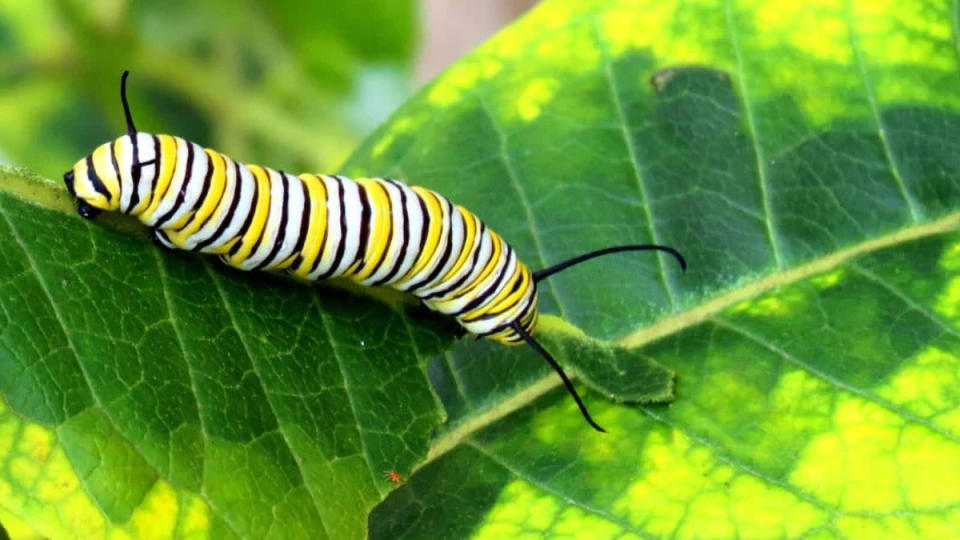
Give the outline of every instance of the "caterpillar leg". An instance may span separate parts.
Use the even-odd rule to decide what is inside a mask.
[[[175,250],[176,248],[169,240],[166,235],[162,230],[158,229],[153,229],[151,235],[151,239],[154,244],[168,250]]]

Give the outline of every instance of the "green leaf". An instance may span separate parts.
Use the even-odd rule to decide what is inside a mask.
[[[0,170],[0,248],[5,255],[0,262],[0,388],[6,404],[0,407],[0,506],[48,536],[98,537],[116,529],[136,537],[169,535],[197,528],[215,537],[356,537],[362,534],[368,509],[393,487],[381,474],[386,469],[410,470],[426,453],[430,435],[443,416],[423,369],[424,362],[448,343],[452,334],[431,317],[403,315],[404,305],[391,305],[327,287],[307,287],[281,279],[227,272],[195,257],[162,252],[139,237],[61,212],[71,205],[63,188]]]
[[[676,372],[674,401],[668,405],[621,406],[587,395],[588,407],[611,434],[599,436],[584,426],[556,381],[521,359],[530,353],[459,344],[430,368],[450,415],[450,427],[433,445],[428,463],[372,513],[371,537],[751,537],[943,538],[955,536],[960,517],[960,392],[956,391],[960,349],[957,302],[960,207],[957,10],[950,2],[870,2],[770,3],[553,0],[544,4],[453,67],[402,109],[352,156],[347,172],[389,174],[445,192],[503,233],[535,269],[594,248],[621,243],[660,242],[678,247],[691,267],[682,275],[667,257],[618,256],[558,275],[541,291],[544,308],[596,338],[610,339]]]
[[[756,3],[548,0],[427,87],[354,154],[347,172],[395,176],[437,189],[476,211],[536,269],[605,244],[658,241],[679,247],[690,264],[683,274],[668,257],[646,254],[612,256],[553,277],[542,289],[544,343],[592,389],[583,396],[608,435],[591,432],[551,371],[528,350],[466,340],[424,365],[450,344],[449,332],[424,314],[329,287],[310,289],[278,279],[229,273],[192,257],[160,252],[119,221],[89,224],[72,216],[63,190],[7,172],[0,179],[0,472],[0,519],[18,535],[74,536],[359,537],[368,529],[372,537],[552,536],[629,537],[951,537],[960,524],[960,395],[957,391],[960,237],[952,231],[960,221],[958,78],[954,7],[943,3]],[[656,401],[668,397],[670,373],[676,373],[672,404],[623,405],[615,401]],[[395,469],[406,481],[397,491],[381,474]],[[441,417],[425,369],[449,422],[430,438]]]
[[[90,150],[92,143],[114,137],[125,126],[117,94],[121,71],[131,70],[130,101],[139,127],[154,133],[174,133],[259,162],[286,162],[289,168],[329,169],[341,163],[361,137],[375,127],[409,94],[407,71],[412,61],[418,32],[416,1],[396,0],[386,3],[377,0],[294,2],[234,2],[226,0],[98,3],[50,0],[3,3],[0,10],[0,163],[28,166],[47,177],[58,178],[69,164]],[[371,92],[370,80],[380,83]]]

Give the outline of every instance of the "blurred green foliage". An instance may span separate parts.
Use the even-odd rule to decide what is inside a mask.
[[[295,170],[333,171],[362,136],[378,124],[410,94],[408,73],[417,35],[417,4],[414,0],[292,1],[123,1],[34,0],[0,3],[0,163],[26,166],[54,179],[98,143],[116,136],[124,128],[118,96],[119,77],[124,68],[131,71],[131,104],[138,127],[148,132],[177,134],[245,160]]]

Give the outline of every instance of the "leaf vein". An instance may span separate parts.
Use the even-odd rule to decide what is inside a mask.
[[[848,392],[898,415],[907,420],[923,426],[939,434],[952,442],[960,443],[960,437],[947,431],[928,420],[920,417],[907,410],[902,408],[891,402],[867,391],[850,385],[816,368],[763,338],[726,319],[716,317],[709,319],[714,323],[738,334],[776,354],[788,362],[829,383],[840,389]]]
[[[258,370],[257,363],[248,345],[244,334],[240,329],[232,307],[220,284],[220,279],[209,263],[205,263],[204,268],[211,279],[234,329],[239,338],[242,347],[247,357],[252,370],[252,374],[256,377],[263,392],[268,406],[276,422],[277,430],[290,454],[304,487],[309,495],[316,513],[320,518],[325,530],[328,524],[323,523],[322,511],[320,512],[319,503],[315,498],[314,494],[308,483],[297,453],[290,442],[283,428],[283,424],[270,397],[270,393],[264,383],[264,379]],[[293,492],[297,488],[293,486],[288,492]],[[326,530],[324,535],[329,537]],[[271,522],[271,529],[275,523]]]
[[[733,18],[731,0],[726,0],[725,5],[725,16],[731,42],[735,53],[737,64],[737,84],[741,101],[741,106],[746,119],[747,129],[747,134],[751,142],[755,158],[755,165],[761,194],[766,232],[773,252],[775,264],[777,269],[783,268],[783,261],[777,235],[771,206],[769,180],[766,167],[764,153],[759,141],[759,135],[751,104],[749,91],[747,86],[742,51]]]
[[[859,42],[859,38],[850,3],[851,0],[845,0],[844,5],[844,10],[847,22],[851,45],[872,115],[886,160],[902,197],[908,208],[912,221],[916,224],[920,219],[916,201],[904,182],[898,165],[894,156],[886,133],[886,129],[879,110],[874,85],[868,73]]]

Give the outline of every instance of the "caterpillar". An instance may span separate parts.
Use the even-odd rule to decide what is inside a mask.
[[[225,264],[244,270],[282,271],[310,281],[344,276],[366,286],[387,286],[415,295],[427,308],[455,318],[466,333],[511,345],[526,344],[544,358],[561,379],[588,424],[600,432],[606,431],[595,422],[560,364],[532,337],[538,321],[538,282],[575,264],[616,252],[653,250],[671,254],[685,271],[685,258],[673,247],[651,244],[619,245],[586,253],[532,273],[509,244],[472,213],[432,190],[382,178],[349,178],[337,175],[309,174],[294,175],[265,167],[241,163],[215,151],[175,136],[150,134],[136,130],[126,94],[127,70],[121,76],[120,95],[128,133],[97,147],[62,176],[67,189],[76,200],[79,216],[93,220],[101,210],[116,211],[135,216],[152,231],[153,239],[165,247],[217,255]]]

